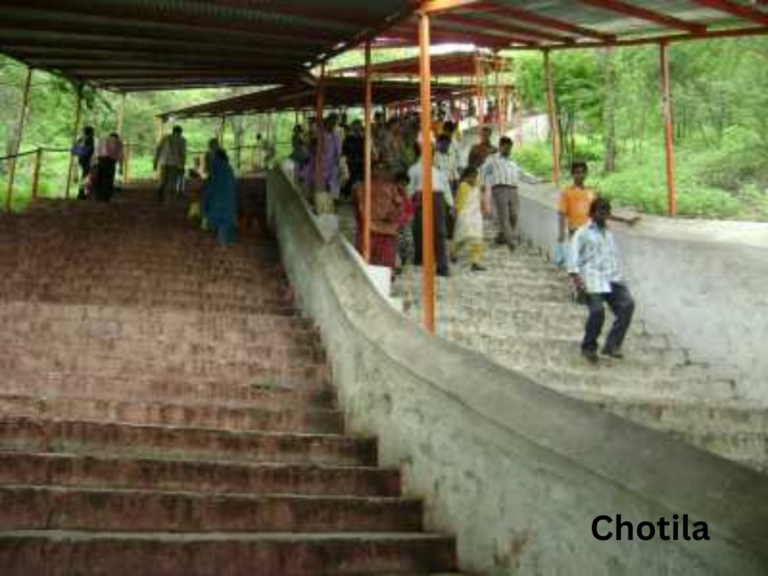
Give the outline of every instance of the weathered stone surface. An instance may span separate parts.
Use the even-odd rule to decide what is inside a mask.
[[[318,329],[296,311],[274,241],[259,232],[242,235],[238,247],[223,249],[185,220],[183,205],[158,206],[150,190],[133,190],[109,207],[85,202],[39,204],[28,213],[0,221],[0,572],[4,576],[57,575],[131,576],[385,574],[444,572],[457,569],[454,539],[422,532],[422,500],[403,497],[398,468],[378,468],[377,441],[369,436],[347,435]]]
[[[587,574],[598,576],[621,574],[766,574],[768,567],[766,548],[768,481],[765,476],[583,402],[546,388],[521,372],[500,366],[486,357],[440,338],[433,338],[405,319],[377,293],[352,248],[339,237],[325,238],[282,173],[271,174],[270,214],[299,303],[316,319],[321,329],[350,430],[379,435],[381,461],[403,467],[405,485],[426,496],[427,525],[457,532],[462,569],[482,574]],[[668,541],[597,541],[590,528],[597,515],[618,513],[635,525],[679,513],[707,522],[712,540],[704,542]],[[578,308],[566,302],[554,306],[579,313]]]

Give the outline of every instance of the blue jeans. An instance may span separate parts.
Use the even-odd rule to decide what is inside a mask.
[[[604,346],[604,351],[611,352],[620,350],[627,332],[630,326],[635,307],[635,303],[629,291],[625,285],[620,283],[611,283],[611,293],[587,293],[586,298],[586,304],[589,310],[589,314],[585,328],[585,334],[582,344],[582,349],[586,351],[597,351],[599,338],[605,321],[605,314],[604,303],[607,303],[614,315],[615,319]]]

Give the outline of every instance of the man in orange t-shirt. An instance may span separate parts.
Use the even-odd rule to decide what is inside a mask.
[[[559,202],[559,242],[563,242],[578,229],[589,222],[590,207],[595,197],[594,192],[584,187],[588,169],[586,162],[577,161],[572,164],[571,171],[573,184],[565,187],[561,192]]]

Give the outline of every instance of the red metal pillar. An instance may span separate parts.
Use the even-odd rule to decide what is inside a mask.
[[[549,50],[543,50],[546,82],[548,109],[548,116],[552,141],[553,161],[553,180],[555,185],[559,187],[560,177],[560,141],[559,126],[557,120],[557,115],[555,105],[552,67]]]
[[[78,94],[76,116],[73,132],[73,145],[77,141],[82,115],[83,85],[80,85],[78,89]],[[65,198],[69,200],[74,167],[74,156],[70,156],[70,158],[66,185]]]
[[[482,83],[482,66],[480,57],[476,55],[475,58],[475,80],[476,84],[475,89],[477,101],[477,111],[478,125],[482,126],[484,124],[485,116],[484,95]]]
[[[425,13],[419,13],[419,20],[421,125],[422,201],[422,217],[423,287],[422,291],[423,305],[423,319],[425,328],[431,333],[435,333],[435,247],[433,223],[432,145],[431,140],[432,133],[431,116],[431,84],[430,27],[429,15]]]
[[[21,110],[17,130],[17,134],[13,146],[12,154],[14,157],[10,159],[8,173],[8,184],[6,196],[6,210],[9,214],[12,209],[14,185],[17,163],[17,158],[15,157],[19,152],[23,137],[29,99],[33,70],[32,68],[28,68],[23,91]]]
[[[522,99],[516,91],[515,96],[515,113],[516,119],[515,121],[518,129],[517,136],[517,148],[519,149],[523,147],[524,141],[524,127],[523,104]]]
[[[502,86],[501,79],[501,68],[502,62],[500,58],[498,58],[494,61],[495,67],[495,77],[497,93],[497,115],[500,137],[505,136],[506,132],[507,98],[506,87]]]
[[[43,148],[38,148],[35,155],[35,161],[33,171],[31,190],[31,196],[32,200],[37,200],[38,194],[40,175],[42,165],[43,153]]]
[[[316,105],[316,122],[315,131],[317,136],[314,163],[314,176],[315,192],[321,191],[322,187],[322,170],[321,161],[323,152],[324,132],[323,118],[324,100],[325,65],[321,65],[321,70],[320,77],[318,81]]]
[[[124,118],[126,99],[127,95],[124,92],[121,96],[118,112],[117,127],[117,133],[123,140]]]
[[[364,206],[362,228],[362,253],[366,262],[370,262],[370,228],[371,206],[372,172],[372,91],[371,64],[371,45],[369,41],[365,45],[365,78],[364,127],[365,133],[364,156]]]
[[[662,101],[663,117],[665,128],[665,145],[666,173],[668,196],[668,216],[676,216],[676,193],[674,157],[673,132],[673,116],[670,85],[669,52],[669,44],[666,42],[660,42],[660,57],[661,79]]]

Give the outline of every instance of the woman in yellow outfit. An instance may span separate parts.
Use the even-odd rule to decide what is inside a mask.
[[[476,168],[468,167],[463,172],[456,198],[456,205],[457,219],[452,250],[452,254],[456,259],[464,250],[468,253],[472,271],[475,272],[487,270],[482,264],[483,250],[483,199],[481,191],[477,184],[478,172]]]

